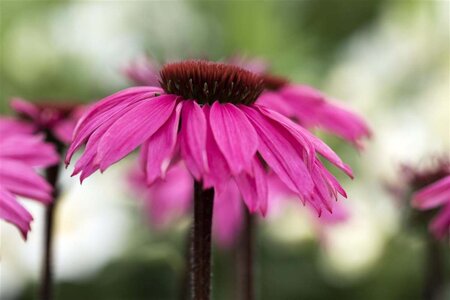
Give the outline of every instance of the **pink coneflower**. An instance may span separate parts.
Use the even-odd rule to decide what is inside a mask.
[[[450,175],[448,175],[443,178],[436,181],[417,191],[413,196],[413,206],[422,210],[426,210],[442,207],[441,211],[439,213],[430,224],[430,230],[436,238],[441,239],[449,235],[450,231]]]
[[[19,116],[33,124],[38,132],[51,133],[53,137],[65,145],[70,142],[74,128],[83,110],[83,106],[72,104],[47,103],[43,102],[39,103],[33,103],[20,98],[14,98],[11,102],[11,106],[19,115]]]
[[[86,143],[86,148],[75,168],[75,174],[81,173],[81,180],[99,169],[103,171],[141,145],[145,172],[149,183],[164,175],[173,157],[179,156],[184,160],[189,171],[197,181],[203,181],[203,188],[214,188],[217,193],[228,180],[235,181],[249,209],[253,211],[266,210],[266,184],[264,164],[272,169],[288,187],[299,195],[302,200],[313,204],[319,212],[330,207],[329,202],[338,193],[345,194],[337,181],[325,168],[317,157],[317,152],[351,176],[351,171],[330,148],[307,131],[276,112],[254,103],[263,89],[261,77],[234,66],[202,61],[186,61],[166,65],[161,71],[161,87],[142,87],[130,88],[108,97],[92,106],[77,125],[66,159],[68,164],[75,151]]]
[[[429,228],[435,237],[439,239],[447,235],[449,230],[450,214],[450,160],[448,157],[435,157],[432,161],[428,161],[426,165],[414,168],[410,166],[404,165],[401,170],[402,181],[394,186],[388,186],[394,195],[401,200],[408,199],[408,204],[412,192],[412,206],[420,211],[432,209],[443,206],[442,210],[435,219],[431,221]],[[423,212],[416,212],[413,217],[412,221],[427,222],[431,219],[427,217],[419,217],[427,215]]]
[[[58,156],[53,146],[43,142],[42,137],[38,136],[32,135],[34,128],[28,124],[12,119],[2,117],[0,120],[0,149],[0,218],[15,225],[20,231],[25,240],[30,229],[30,224],[33,219],[31,215],[17,200],[17,195],[38,201],[48,205],[52,200],[51,194],[53,189],[42,177],[37,174],[35,167],[46,167],[54,164],[58,162]]]
[[[141,145],[142,166],[149,185],[158,178],[165,176],[167,170],[175,159],[181,159],[195,180],[193,245],[194,257],[193,270],[199,277],[194,280],[193,293],[209,294],[209,259],[200,259],[211,255],[209,245],[213,197],[219,197],[230,180],[235,184],[250,211],[265,214],[267,209],[267,170],[271,170],[304,201],[313,205],[319,214],[324,210],[331,210],[330,202],[339,194],[346,195],[335,178],[323,165],[316,154],[321,155],[351,176],[351,169],[325,144],[306,130],[285,117],[255,102],[264,88],[262,77],[235,66],[203,61],[185,61],[165,65],[160,71],[161,87],[138,87],[126,89],[108,97],[91,107],[78,123],[66,159],[67,164],[77,149],[86,144],[85,150],[75,167],[74,175],[80,173],[82,180],[98,170],[103,171]]]
[[[285,78],[267,73],[263,75],[265,84],[265,91],[258,100],[259,104],[267,106],[282,114],[291,118],[303,126],[310,128],[319,128],[336,135],[352,143],[359,148],[362,148],[361,139],[371,135],[370,129],[364,120],[359,116],[343,107],[330,99],[319,91],[310,86],[291,83]]]

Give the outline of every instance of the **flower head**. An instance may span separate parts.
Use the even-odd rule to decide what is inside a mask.
[[[235,184],[250,211],[265,214],[267,209],[267,171],[271,170],[295,193],[304,201],[313,205],[320,214],[324,209],[331,210],[330,202],[340,194],[345,194],[335,177],[326,169],[318,158],[318,153],[351,176],[351,169],[325,144],[306,130],[280,114],[256,103],[263,88],[263,80],[257,75],[235,66],[203,61],[185,61],[166,65],[160,71],[161,87],[138,87],[126,89],[104,99],[90,108],[75,127],[74,137],[66,158],[66,163],[70,162],[72,155],[85,143],[85,151],[76,164],[74,174],[81,173],[81,180],[98,170],[103,171],[141,145],[141,164],[149,184],[165,176],[172,163],[181,159],[195,180],[203,182],[204,188],[214,188],[216,197],[230,181]]]
[[[70,104],[71,105],[50,103],[34,103],[18,98],[16,98],[11,101],[11,106],[19,115],[19,116],[33,124],[38,132],[44,132],[51,133],[53,137],[60,141],[61,143],[66,144],[70,142],[75,125],[83,110],[81,106]]]
[[[416,210],[411,210],[411,220],[416,224],[427,224],[431,221],[429,229],[436,238],[440,239],[447,235],[449,231],[450,221],[450,161],[449,157],[443,156],[436,156],[431,160],[426,161],[423,165],[414,167],[407,165],[401,166],[401,181],[396,184],[388,185],[388,188],[395,197],[403,203],[406,198],[409,207],[410,206]],[[441,212],[435,218],[431,220],[432,213],[426,215],[425,210],[437,209],[442,206]]]
[[[41,136],[32,135],[34,128],[28,124],[12,119],[4,118],[0,118],[0,134],[2,137],[0,140],[0,218],[15,225],[21,232],[25,239],[30,229],[31,215],[17,200],[16,196],[21,196],[39,201],[47,205],[51,200],[52,187],[40,176],[36,172],[35,167],[46,167],[54,164],[58,162],[58,156],[53,146],[43,142]]]

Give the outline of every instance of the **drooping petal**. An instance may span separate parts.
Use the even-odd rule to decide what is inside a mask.
[[[314,184],[307,168],[303,160],[304,151],[287,130],[283,130],[282,126],[270,120],[253,108],[241,106],[249,118],[257,132],[259,137],[259,145],[258,150],[263,158],[272,169],[289,188],[301,195],[306,196],[312,192]]]
[[[446,203],[450,203],[450,176],[446,176],[440,180],[420,190],[414,194],[413,199],[413,205],[419,208],[423,209],[427,209],[434,208],[438,206]]]
[[[237,176],[236,175],[235,181],[248,208],[252,213],[258,211],[265,216],[267,212],[268,200],[268,190],[266,176],[265,172],[260,162],[255,158],[252,163],[252,170],[253,175],[243,172]]]
[[[20,98],[13,98],[10,103],[12,109],[16,111],[16,112],[34,120],[39,118],[40,112],[39,108],[37,107],[32,103],[24,100]]]
[[[218,146],[225,158],[233,174],[238,174],[250,165],[250,163],[256,153],[258,145],[258,138],[255,130],[243,112],[234,105],[232,104],[220,104],[219,102],[215,102],[212,106],[210,111],[209,120],[212,133]]]
[[[20,231],[25,240],[30,229],[30,224],[33,219],[30,213],[18,203],[13,194],[9,192],[0,185],[0,218],[16,226]]]
[[[441,239],[449,235],[450,233],[450,203],[449,203],[444,206],[444,207],[433,220],[431,224],[430,225],[430,230],[434,235],[436,238]]]
[[[206,141],[207,123],[204,112],[196,102],[191,100],[184,101],[184,102],[181,114],[180,145],[181,154],[189,170],[198,181],[208,170],[208,164],[206,150]]]
[[[94,131],[105,123],[111,120],[115,120],[123,114],[124,109],[131,105],[144,101],[147,101],[159,94],[163,92],[160,88],[144,87],[136,87],[124,90],[107,97],[90,107],[79,120],[74,130],[72,142],[67,152],[65,163],[68,165],[72,156],[82,145]]]
[[[143,153],[146,157],[144,166],[148,184],[150,184],[156,179],[164,176],[168,166],[176,144],[181,109],[183,104],[180,102],[175,109],[170,117],[162,127],[145,142],[145,147],[143,147],[141,151],[146,151]]]
[[[53,165],[59,162],[59,155],[57,154],[54,146],[43,142],[42,137],[26,134],[18,134],[0,139],[0,158],[18,160],[33,167],[44,167]]]
[[[360,145],[359,139],[370,136],[371,134],[369,127],[363,119],[354,113],[331,102],[321,93],[317,90],[311,87],[303,85],[288,85],[280,89],[279,93],[284,102],[291,106],[290,113],[286,116],[294,117],[303,125],[309,127],[318,127],[337,135],[357,145]],[[278,107],[270,107],[276,110]]]
[[[62,120],[56,124],[53,128],[53,132],[57,139],[66,144],[67,144],[71,142],[73,132],[76,125],[76,121],[72,119],[64,119],[66,120]]]
[[[227,162],[224,156],[220,150],[213,135],[210,124],[210,105],[204,105],[202,109],[206,117],[207,122],[208,122],[207,126],[206,147],[209,172],[206,173],[204,177],[203,184],[204,188],[214,187],[217,189],[221,189],[220,185],[228,181],[231,175],[231,173]]]
[[[307,147],[308,143],[312,145],[314,149],[334,165],[339,168],[346,173],[349,177],[353,178],[353,176],[351,168],[343,162],[340,158],[331,148],[318,138],[305,129],[298,125],[292,122],[288,119],[282,115],[276,112],[266,108],[258,106],[258,108],[263,114],[277,122],[287,129],[291,134],[298,138],[301,143]]]
[[[239,191],[234,182],[230,180],[219,188],[215,188],[213,215],[213,236],[220,247],[227,248],[231,247],[237,239],[241,231],[243,215],[242,216],[243,207]]]
[[[12,135],[23,134],[30,134],[34,132],[35,128],[32,124],[23,122],[12,118],[6,117],[0,117],[0,135],[3,139],[7,137]]]
[[[12,193],[25,197],[43,202],[44,203],[50,203],[52,200],[51,194],[52,188],[45,179],[37,174],[33,168],[21,162],[13,160],[5,160],[7,159],[1,161],[0,166],[0,183],[4,188]]]
[[[113,123],[101,138],[98,147],[98,151],[95,163],[99,163],[100,169],[102,171],[128,154],[140,145],[160,128],[167,120],[173,112],[176,102],[176,97],[172,95],[163,95],[140,103]]]

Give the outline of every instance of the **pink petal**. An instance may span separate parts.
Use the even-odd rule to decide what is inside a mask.
[[[423,209],[427,209],[434,208],[438,206],[446,203],[450,203],[450,176],[447,176],[442,179],[432,184],[431,184],[415,193],[413,197],[413,205],[419,208]]]
[[[10,104],[12,109],[16,111],[17,113],[22,114],[34,120],[39,118],[40,114],[40,111],[38,107],[37,107],[32,103],[24,100],[20,98],[13,98]]]
[[[207,127],[206,146],[207,156],[209,171],[205,174],[203,184],[204,188],[214,187],[219,188],[223,183],[228,181],[231,175],[227,162],[224,156],[220,150],[213,135],[211,128],[210,119],[210,105],[203,105],[203,111],[206,117],[207,123],[208,121]]]
[[[242,225],[242,217],[243,208],[238,189],[233,181],[229,181],[219,189],[215,189],[213,215],[213,236],[220,247],[227,248],[232,246],[239,236]]]
[[[314,185],[308,170],[303,161],[303,149],[289,133],[281,125],[266,118],[257,109],[242,106],[242,108],[252,123],[258,134],[260,139],[258,150],[262,157],[272,169],[290,189],[304,196],[308,195],[312,192]]]
[[[266,108],[262,107],[258,107],[261,112],[268,117],[278,122],[288,130],[292,134],[299,139],[300,142],[305,145],[312,144],[315,150],[328,160],[333,164],[345,172],[349,177],[353,178],[353,176],[351,168],[343,162],[340,158],[331,148],[318,138],[305,129],[298,125],[290,121],[290,120],[276,112]]]
[[[288,85],[280,90],[279,94],[285,100],[283,101],[291,106],[291,112],[288,116],[296,117],[302,124],[308,127],[316,126],[342,137],[347,140],[358,145],[358,139],[365,137],[369,137],[371,134],[369,127],[361,117],[337,105],[330,102],[323,94],[311,87],[303,85]]]
[[[2,187],[0,185],[0,218],[16,226],[20,231],[24,239],[26,239],[27,235],[31,228],[30,224],[33,219],[30,213],[18,203],[13,194],[12,194]]]
[[[26,134],[17,134],[15,135],[11,135],[0,140],[0,158],[17,160],[34,167],[46,167],[58,163],[60,159],[53,145],[43,142],[42,137]]]
[[[205,115],[199,105],[194,101],[188,100],[184,102],[182,110],[180,136],[180,146],[181,154],[189,170],[197,180],[200,180],[203,174],[207,172],[208,168],[206,149],[206,129],[207,123]]]
[[[0,117],[0,135],[2,139],[7,137],[11,135],[24,134],[32,134],[35,130],[35,128],[32,124],[23,122],[12,118],[6,117]]]
[[[144,101],[148,101],[150,98],[155,97],[155,94],[162,93],[162,90],[158,88],[146,87],[137,87],[124,90],[107,97],[90,107],[79,120],[74,130],[73,136],[73,140],[68,150],[65,161],[66,165],[68,165],[72,156],[81,146],[95,130],[111,119],[115,120],[122,115],[125,108],[131,105]]]
[[[434,219],[430,225],[430,230],[434,235],[437,239],[442,239],[449,235],[450,231],[450,203],[449,203],[444,206],[444,207]]]
[[[140,103],[113,123],[101,138],[98,147],[98,151],[95,163],[99,163],[100,169],[102,171],[128,154],[140,145],[160,128],[167,120],[173,112],[176,102],[176,97],[172,95],[160,96]]]
[[[265,172],[260,162],[255,158],[252,163],[252,170],[254,175],[252,176],[247,173],[242,173],[236,177],[236,183],[247,206],[249,210],[253,213],[258,210],[265,216],[267,212],[268,198],[268,190],[266,176]]]
[[[52,200],[51,194],[52,188],[44,178],[35,173],[35,170],[23,163],[13,160],[2,159],[0,166],[0,183],[3,188],[15,194],[40,201],[47,204],[51,202]]]
[[[255,130],[248,120],[244,113],[238,109],[234,104],[220,104],[219,102],[215,102],[211,107],[209,120],[212,133],[219,148],[223,154],[233,174],[238,174],[250,165],[250,163],[256,153],[258,145],[258,138]]]
[[[143,147],[141,151],[145,151],[143,155],[147,156],[145,166],[147,181],[150,185],[157,177],[164,177],[166,170],[168,166],[176,144],[178,127],[179,126],[180,112],[183,104],[180,102],[175,109],[170,117],[163,126],[145,142],[145,147]]]
[[[71,142],[73,132],[75,128],[76,124],[76,120],[70,119],[66,119],[57,123],[53,128],[53,132],[57,139],[58,138],[62,142],[67,144]]]
[[[149,187],[146,203],[151,222],[156,228],[162,228],[183,216],[187,214],[191,206],[193,195],[193,178],[183,164],[179,164],[168,169],[165,179],[158,179]]]

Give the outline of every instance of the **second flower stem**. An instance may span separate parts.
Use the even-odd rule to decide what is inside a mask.
[[[46,170],[46,175],[47,181],[54,187],[53,194],[53,202],[48,205],[45,210],[44,247],[44,251],[41,282],[40,293],[40,300],[49,300],[53,299],[53,242],[54,220],[55,209],[57,204],[57,200],[59,196],[59,190],[57,186],[57,182],[59,171],[59,164],[54,166],[50,167]]]
[[[213,189],[203,190],[201,182],[195,182],[194,187],[194,217],[191,240],[191,293],[192,299],[199,300],[209,300],[211,292],[211,235],[213,211],[213,205],[214,193]]]
[[[247,208],[243,206],[244,210],[243,212],[244,218],[243,227],[237,247],[237,273],[238,271],[237,277],[238,281],[237,284],[239,293],[238,295],[238,299],[243,300],[252,300],[255,298],[254,289],[254,267],[253,262],[254,240],[254,233],[255,221],[253,216],[249,212]]]

